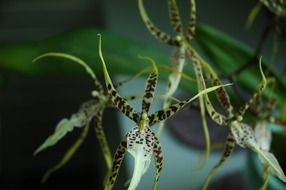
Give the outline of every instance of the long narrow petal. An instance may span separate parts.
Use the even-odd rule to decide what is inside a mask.
[[[156,168],[156,174],[154,183],[153,188],[153,190],[156,190],[157,188],[158,183],[160,176],[163,165],[163,156],[161,147],[160,143],[158,139],[155,135],[154,133],[155,140],[153,152],[155,160]]]
[[[224,151],[219,161],[211,170],[208,174],[206,181],[205,181],[202,189],[205,190],[207,189],[210,182],[213,176],[216,172],[229,157],[232,152],[233,152],[235,145],[235,141],[234,137],[231,132],[229,132],[227,138],[225,146]]]
[[[259,85],[257,90],[254,93],[250,99],[246,102],[244,106],[243,106],[239,109],[239,113],[240,115],[244,115],[245,111],[251,106],[258,96],[259,97],[262,93],[264,89],[265,89],[267,84],[267,80],[263,72],[262,66],[262,62],[260,57],[259,63],[259,67],[262,79],[262,80]]]
[[[183,29],[182,26],[181,19],[179,13],[178,7],[176,1],[177,0],[168,0],[168,5],[169,15],[171,23],[172,26],[175,32],[179,34],[182,34]]]
[[[126,140],[123,140],[119,145],[115,153],[115,157],[114,155],[112,170],[108,179],[107,183],[105,187],[105,190],[111,190],[114,184],[116,179],[122,162],[126,152],[127,147],[127,143]]]
[[[95,115],[94,121],[95,125],[94,124],[94,129],[96,136],[101,148],[103,155],[104,156],[108,171],[111,170],[112,166],[112,155],[107,141],[106,136],[103,129],[102,124],[103,109],[101,110],[99,110]]]
[[[188,24],[188,26],[186,34],[186,38],[190,41],[191,41],[195,34],[196,26],[196,4],[195,0],[190,0],[190,16]]]
[[[135,112],[134,108],[122,97],[120,95],[115,88],[111,80],[102,54],[101,46],[101,36],[102,35],[98,34],[99,38],[99,53],[101,60],[102,65],[104,73],[105,81],[107,89],[108,92],[111,97],[111,98],[113,105],[128,117],[136,123],[139,121],[139,114]]]
[[[143,0],[138,0],[138,4],[141,16],[147,28],[150,32],[151,34],[164,43],[168,44],[172,46],[179,46],[179,45],[178,41],[170,36],[163,32],[154,25],[148,16],[146,12],[144,7]]]
[[[227,86],[231,84],[225,84],[227,85],[222,85],[210,87],[203,90],[198,93],[194,96],[188,100],[182,101],[178,103],[174,104],[169,107],[162,110],[160,110],[154,113],[149,116],[149,120],[150,126],[156,123],[164,120],[170,117],[182,109],[191,102],[197,98],[202,95],[216,90],[222,87],[223,86]]]
[[[204,132],[206,148],[205,151],[204,158],[199,166],[200,167],[204,166],[204,165],[207,161],[209,156],[211,147],[210,138],[208,127],[206,119],[206,114],[204,100],[205,98],[203,97],[208,97],[208,95],[206,94],[199,97],[199,104],[201,117],[202,125]],[[206,86],[203,75],[201,65],[198,59],[196,59],[193,57],[192,56],[192,60],[196,77],[197,79],[197,86],[199,93],[202,89],[203,91],[206,87]]]
[[[205,69],[207,74],[211,80],[213,86],[214,85],[221,85],[222,83],[216,73],[208,63],[203,59],[200,56],[190,45],[188,49],[189,50],[189,54],[193,55],[195,57],[200,60],[200,64],[202,65],[203,69]],[[217,97],[220,103],[226,112],[227,113],[227,117],[229,118],[233,117],[233,107],[230,102],[230,98],[224,87],[220,87],[216,92]]]
[[[210,100],[209,99],[208,94],[205,94],[204,97],[206,105],[205,104],[207,111],[212,119],[214,121],[220,125],[226,125],[226,117],[215,110]],[[204,77],[202,71],[200,60],[195,57],[191,57],[196,74],[197,79],[199,88],[199,90],[206,88],[206,83],[205,85]],[[222,88],[221,88],[216,91],[218,94],[223,93]],[[203,105],[201,105],[201,101],[200,99],[200,104],[201,110]],[[226,99],[228,98],[223,98]],[[218,84],[220,84],[219,82]],[[220,97],[222,97],[221,95]],[[202,111],[204,111],[203,109]]]
[[[172,57],[172,69],[170,74],[168,78],[167,88],[165,94],[166,98],[164,100],[163,104],[163,108],[166,108],[170,106],[172,102],[172,99],[168,97],[172,97],[177,89],[181,80],[181,78],[183,75],[183,70],[186,60],[186,50],[184,46],[179,47],[181,48],[176,48],[176,50],[173,56]],[[161,122],[157,133],[159,137],[163,130],[164,130],[165,122]]]
[[[150,106],[153,100],[155,90],[157,85],[158,79],[158,70],[154,61],[153,60],[149,58],[144,58],[147,59],[152,63],[153,67],[153,69],[148,78],[146,83],[145,90],[143,97],[142,106],[142,112],[148,113]]]

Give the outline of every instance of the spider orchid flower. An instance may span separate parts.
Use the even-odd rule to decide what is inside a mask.
[[[259,158],[263,164],[269,167],[271,172],[284,182],[286,182],[286,177],[279,163],[273,154],[269,152],[269,148],[271,139],[271,136],[269,136],[269,132],[263,132],[266,139],[261,139],[259,140],[254,136],[258,134],[257,133],[255,134],[254,130],[248,125],[242,122],[241,123],[242,117],[242,116],[252,103],[253,103],[254,99],[261,95],[267,84],[267,80],[263,72],[261,62],[261,58],[259,63],[261,76],[262,76],[262,81],[259,86],[257,92],[253,94],[253,96],[240,110],[240,115],[237,117],[238,119],[234,121],[230,122],[229,126],[230,126],[231,131],[237,144],[244,148],[248,148],[257,153]]]
[[[142,106],[142,110],[140,114],[120,95],[114,87],[107,70],[101,48],[101,37],[99,34],[99,53],[101,60],[104,73],[105,81],[108,93],[110,94],[113,105],[116,108],[136,123],[136,127],[132,128],[127,134],[126,137],[119,145],[114,156],[112,173],[111,173],[109,178],[105,187],[106,190],[112,189],[116,179],[118,172],[126,151],[130,153],[134,158],[134,168],[132,178],[128,190],[134,190],[138,185],[142,176],[147,170],[150,164],[152,155],[154,155],[156,166],[156,174],[153,189],[157,189],[158,182],[162,168],[163,162],[163,157],[160,143],[156,135],[152,132],[150,127],[156,123],[163,121],[170,117],[183,108],[192,101],[204,94],[215,90],[223,86],[222,85],[206,88],[192,98],[172,105],[162,110],[160,110],[148,116],[149,109],[153,99],[158,79],[158,71],[156,65],[152,59],[146,58],[153,64],[153,68],[147,80],[143,97]]]

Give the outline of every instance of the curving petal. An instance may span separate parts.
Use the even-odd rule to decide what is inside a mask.
[[[208,174],[206,181],[205,181],[202,189],[205,190],[207,189],[210,182],[213,176],[216,172],[222,165],[230,156],[234,149],[235,145],[235,140],[233,134],[230,132],[229,131],[227,138],[225,146],[224,151],[219,161],[218,162],[211,170]]]
[[[207,161],[210,153],[210,147],[211,147],[209,131],[206,119],[206,113],[205,108],[204,99],[208,99],[208,95],[206,94],[204,95],[199,97],[199,105],[201,117],[202,125],[202,127],[204,131],[205,141],[206,147],[204,156],[204,160],[203,158],[201,163],[202,167]],[[204,78],[202,71],[201,65],[199,60],[194,57],[192,57],[192,62],[194,67],[195,75],[197,79],[197,87],[199,92],[207,87],[205,83]]]
[[[190,16],[188,24],[188,26],[186,34],[186,38],[190,41],[191,41],[195,34],[196,26],[196,4],[195,0],[190,0]]]
[[[108,93],[111,97],[111,100],[114,106],[118,109],[128,117],[136,123],[139,121],[139,114],[135,112],[135,109],[118,93],[113,84],[111,80],[108,72],[106,66],[102,53],[101,46],[101,36],[102,35],[98,34],[99,38],[99,54],[101,61],[104,73],[105,80],[106,86]]]
[[[95,123],[94,128],[95,134],[98,141],[100,145],[105,161],[107,168],[108,171],[110,171],[112,167],[112,155],[107,141],[106,136],[103,129],[102,124],[103,113],[103,109],[97,112],[94,117],[95,117],[93,121]]]
[[[210,87],[203,90],[202,90],[194,96],[188,100],[182,101],[178,103],[172,105],[164,109],[158,111],[154,113],[149,116],[149,124],[150,126],[158,122],[163,121],[170,117],[182,109],[191,102],[202,95],[208,93],[212,91],[214,91],[223,86],[227,86],[231,84],[225,84],[227,85],[222,85]]]
[[[156,166],[156,174],[154,183],[153,188],[153,190],[156,190],[157,188],[158,183],[160,176],[163,165],[163,156],[161,147],[160,143],[158,139],[155,135],[154,132],[153,134],[155,138],[155,140],[153,152],[155,160]]]
[[[259,85],[257,90],[254,93],[250,99],[246,102],[244,106],[242,106],[239,110],[239,115],[244,115],[245,111],[250,107],[257,98],[258,97],[262,94],[263,90],[265,89],[267,84],[267,80],[263,72],[262,65],[262,60],[260,57],[259,63],[259,67],[262,79],[262,80]]]
[[[151,34],[164,43],[168,44],[172,46],[180,46],[179,42],[175,39],[163,32],[154,25],[148,16],[146,12],[144,7],[143,0],[138,0],[138,4],[141,16],[147,28],[150,32]]]
[[[122,162],[126,152],[127,144],[126,140],[123,140],[119,145],[116,151],[113,159],[113,163],[112,170],[110,174],[108,179],[107,184],[106,184],[104,189],[106,190],[110,190],[112,189],[116,179]]]
[[[230,98],[224,87],[220,87],[216,92],[216,94],[217,98],[222,106],[226,112],[227,113],[227,117],[229,118],[233,117],[233,107],[230,102]],[[200,60],[200,63],[204,70],[205,68],[206,72],[210,79],[212,83],[212,85],[222,85],[222,83],[219,78],[215,72],[208,63],[203,60],[196,52],[193,48],[190,47],[189,50],[190,50],[190,54],[193,54],[196,58]]]
[[[49,52],[51,53],[46,53],[39,56],[32,60],[34,61],[31,62],[36,62],[41,59],[47,57],[58,57],[67,59],[76,63],[77,63],[82,66],[91,77],[94,80],[96,89],[100,91],[101,92],[103,92],[103,90],[102,86],[100,82],[97,78],[95,74],[92,70],[84,61],[77,57],[70,54],[63,53],[59,52]]]
[[[186,60],[186,50],[184,46],[179,47],[181,48],[176,48],[176,49],[172,57],[172,69],[170,74],[169,74],[166,92],[165,93],[165,97],[163,104],[163,108],[166,108],[170,106],[172,102],[172,99],[168,97],[172,97],[177,89],[181,80],[181,78],[183,74],[183,70]],[[160,125],[157,133],[159,137],[160,135],[164,129],[165,124],[164,121],[160,123]]]
[[[168,5],[169,15],[171,23],[172,26],[175,32],[179,34],[182,34],[182,29],[183,31],[181,20],[179,13],[178,7],[176,1],[177,0],[168,0]]]

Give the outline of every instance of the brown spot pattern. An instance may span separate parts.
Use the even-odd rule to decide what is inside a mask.
[[[152,35],[153,35],[158,39],[164,43],[168,44],[172,46],[177,46],[179,47],[180,45],[178,41],[174,38],[173,38],[165,33],[161,31],[149,21],[145,22],[146,26]]]
[[[142,105],[142,111],[148,113],[150,106],[151,102],[152,102],[155,90],[157,84],[158,78],[157,70],[155,71],[154,71],[150,74],[146,84],[145,91],[143,98]]]
[[[190,4],[191,8],[190,17],[187,30],[186,34],[186,38],[190,41],[191,41],[195,34],[196,24],[196,5],[195,0],[191,0],[190,3],[191,1],[191,6]]]
[[[155,136],[155,141],[153,151],[156,164],[156,174],[154,184],[154,188],[152,189],[157,189],[157,184],[159,180],[161,171],[163,166],[163,156],[161,147],[160,143],[158,139],[153,132],[154,138]]]
[[[112,157],[107,141],[104,131],[102,127],[102,120],[103,110],[104,109],[100,110],[95,114],[95,118],[94,120],[95,124],[94,128],[95,132],[97,138],[103,153],[104,157],[109,157],[111,159]]]
[[[110,94],[112,103],[114,107],[115,107],[123,113],[132,120],[137,123],[139,118],[139,116],[135,111],[133,107],[129,105],[127,101],[122,97],[119,94],[112,86],[111,84],[108,84],[108,93]]]
[[[112,171],[108,179],[107,187],[108,186],[109,188],[107,189],[112,189],[112,187],[114,184],[118,174],[120,166],[124,157],[125,153],[126,153],[127,145],[126,141],[124,139],[119,145],[116,151],[113,161]]]
[[[182,33],[182,28],[181,19],[179,15],[179,11],[175,0],[168,0],[169,17],[170,17],[171,24],[176,33]]]

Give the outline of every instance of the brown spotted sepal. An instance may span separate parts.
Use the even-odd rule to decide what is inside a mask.
[[[128,189],[133,190],[134,188],[135,190],[138,185],[142,176],[147,170],[148,169],[150,164],[154,146],[155,140],[155,136],[153,132],[148,128],[144,128],[142,132],[138,127],[135,127],[128,132],[127,137],[127,150],[134,158],[134,163],[135,161],[134,168],[132,178]]]
[[[126,147],[127,145],[126,140],[123,140],[119,145],[116,151],[113,159],[113,163],[112,170],[110,174],[108,179],[107,184],[106,184],[104,189],[107,190],[111,190],[113,187],[116,179],[119,172],[120,167],[126,152]]]

